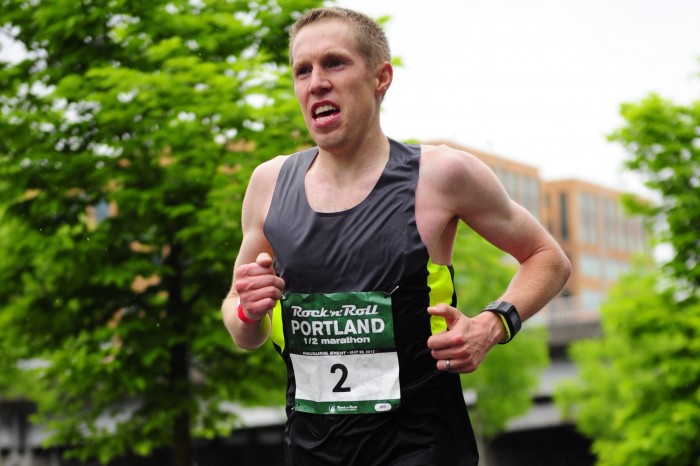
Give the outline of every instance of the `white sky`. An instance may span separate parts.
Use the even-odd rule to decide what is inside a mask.
[[[358,10],[375,17],[386,15],[393,17],[386,28],[394,56],[401,56],[405,65],[395,69],[394,82],[385,99],[382,120],[385,132],[395,139],[444,140],[484,150],[537,167],[545,180],[574,177],[613,188],[640,191],[640,178],[621,169],[625,154],[620,145],[607,142],[604,136],[622,124],[618,106],[624,101],[637,101],[653,91],[682,104],[700,99],[700,38],[700,0],[339,0],[336,4]],[[5,48],[0,55],[5,57],[18,51]]]
[[[427,140],[440,139],[480,149],[536,166],[545,180],[577,178],[616,189],[639,191],[640,177],[621,170],[625,152],[619,144],[608,143],[604,136],[624,123],[619,114],[620,103],[638,101],[652,91],[682,104],[700,99],[700,32],[700,0],[339,0],[338,5],[355,9],[374,17],[388,15],[392,18],[386,27],[393,55],[403,58],[404,67],[395,69],[394,81],[384,101],[382,123],[390,138]]]

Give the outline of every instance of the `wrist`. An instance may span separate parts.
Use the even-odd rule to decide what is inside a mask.
[[[493,345],[498,344],[507,339],[507,331],[500,316],[494,313],[488,312],[482,312],[474,317],[481,319],[487,327],[489,331],[489,336]]]
[[[243,307],[241,303],[239,302],[237,310],[239,320],[246,324],[255,325],[259,325],[261,318],[260,320],[254,319],[248,316]]]
[[[504,332],[504,337],[498,342],[501,344],[505,344],[512,340],[521,328],[522,322],[517,310],[513,304],[503,301],[496,301],[487,305],[481,313],[491,313],[498,317],[501,322],[501,326]]]

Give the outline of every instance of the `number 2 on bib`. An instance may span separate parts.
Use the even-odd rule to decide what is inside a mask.
[[[337,383],[333,389],[333,392],[350,392],[352,388],[348,387],[344,387],[343,384],[346,380],[348,375],[348,371],[347,367],[341,364],[334,364],[331,368],[331,372],[334,373],[337,371],[341,371],[341,375]]]

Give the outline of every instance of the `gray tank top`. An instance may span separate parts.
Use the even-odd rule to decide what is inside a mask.
[[[293,155],[283,164],[264,226],[264,232],[274,251],[276,270],[286,283],[286,290],[300,293],[354,291],[390,291],[400,284],[403,278],[426,266],[428,254],[418,232],[415,219],[415,194],[420,156],[420,145],[403,145],[390,139],[390,156],[386,166],[375,187],[361,203],[345,211],[330,213],[314,212],[307,201],[304,183],[305,174],[318,153],[317,147]]]
[[[475,466],[478,462],[478,454],[458,375],[438,371],[427,344],[430,335],[447,328],[443,318],[429,316],[427,307],[441,303],[456,305],[452,267],[432,264],[418,231],[415,218],[415,192],[419,174],[420,146],[403,144],[390,140],[390,158],[375,187],[361,203],[350,209],[334,213],[313,212],[307,200],[303,178],[319,151],[316,147],[290,156],[282,166],[264,225],[264,232],[275,254],[275,270],[285,281],[285,293],[391,292],[395,348],[398,357],[401,399],[398,409],[380,414],[324,415],[297,411],[295,403],[298,383],[289,345],[290,337],[284,325],[291,317],[283,315],[279,302],[273,313],[271,336],[274,344],[287,366],[287,423],[285,427],[285,464],[295,466],[397,464],[408,466],[429,464]]]

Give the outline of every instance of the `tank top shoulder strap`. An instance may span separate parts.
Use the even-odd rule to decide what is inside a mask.
[[[305,175],[314,159],[318,153],[318,148],[314,147],[291,155],[283,164],[280,171],[273,195],[272,206],[284,204],[283,200],[288,196],[294,196],[297,201],[296,196],[305,196],[304,191],[304,181]],[[297,205],[300,204],[296,202],[291,205]]]

